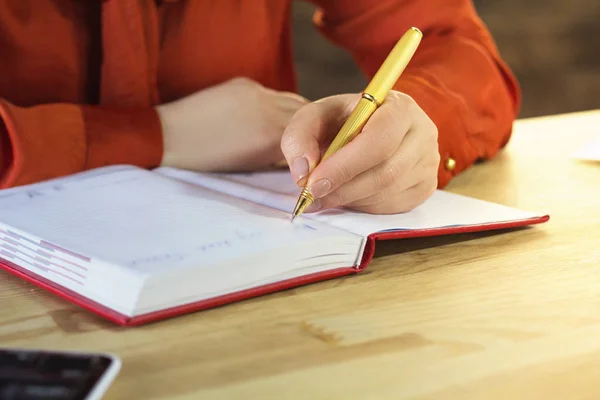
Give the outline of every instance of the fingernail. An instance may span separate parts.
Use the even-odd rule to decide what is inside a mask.
[[[323,197],[328,194],[331,188],[331,182],[327,179],[322,179],[317,182],[311,186],[310,191],[313,196],[318,199]]]
[[[311,213],[320,210],[322,206],[321,200],[317,199],[315,199],[306,209],[305,211],[309,213]]]
[[[305,178],[308,174],[308,160],[304,157],[297,157],[293,162],[291,166],[291,172],[294,178],[296,183]]]

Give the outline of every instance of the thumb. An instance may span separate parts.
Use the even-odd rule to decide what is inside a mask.
[[[309,174],[313,171],[325,151],[351,112],[353,108],[360,99],[360,94],[344,94],[325,98],[308,104],[299,109],[294,115],[283,133],[281,144],[281,149],[290,169],[294,181],[300,186],[305,186]]]

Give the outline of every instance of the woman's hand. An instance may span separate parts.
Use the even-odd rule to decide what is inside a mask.
[[[246,78],[236,78],[170,103],[156,107],[163,129],[164,148],[162,165],[198,171],[237,171],[267,168],[283,160],[280,143],[283,132],[296,111],[309,101],[293,93],[274,91]]]
[[[407,212],[423,202],[437,189],[437,176],[440,159],[437,140],[438,134],[436,126],[410,97],[393,90],[381,106],[372,115],[360,134],[350,143],[315,167],[331,141],[360,98],[360,95],[340,95],[327,98],[306,105],[298,111],[287,127],[282,139],[281,146],[294,178],[299,186],[307,185],[316,200],[307,211],[311,212],[340,206],[369,213],[382,214]]]

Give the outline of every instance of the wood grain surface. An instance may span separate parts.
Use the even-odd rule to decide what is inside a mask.
[[[493,160],[474,166],[453,181],[447,190],[516,207],[550,213],[550,222],[525,229],[381,243],[374,261],[362,275],[328,281],[137,328],[119,328],[0,271],[0,342],[2,346],[114,352],[123,359],[123,367],[105,399],[568,399],[600,399],[600,163],[575,162],[570,154],[600,133],[600,111],[518,121],[509,146]]]

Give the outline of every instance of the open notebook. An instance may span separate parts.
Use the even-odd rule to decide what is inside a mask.
[[[365,268],[374,253],[374,240],[504,228],[528,225],[546,221],[548,216],[514,209],[438,190],[428,201],[409,213],[397,215],[373,215],[337,210],[302,215],[291,224],[290,215],[300,191],[287,172],[268,172],[249,174],[203,174],[166,168],[150,171],[129,166],[112,166],[27,186],[0,191],[0,249],[1,267],[75,303],[122,325],[140,324],[320,280],[355,273]]]

